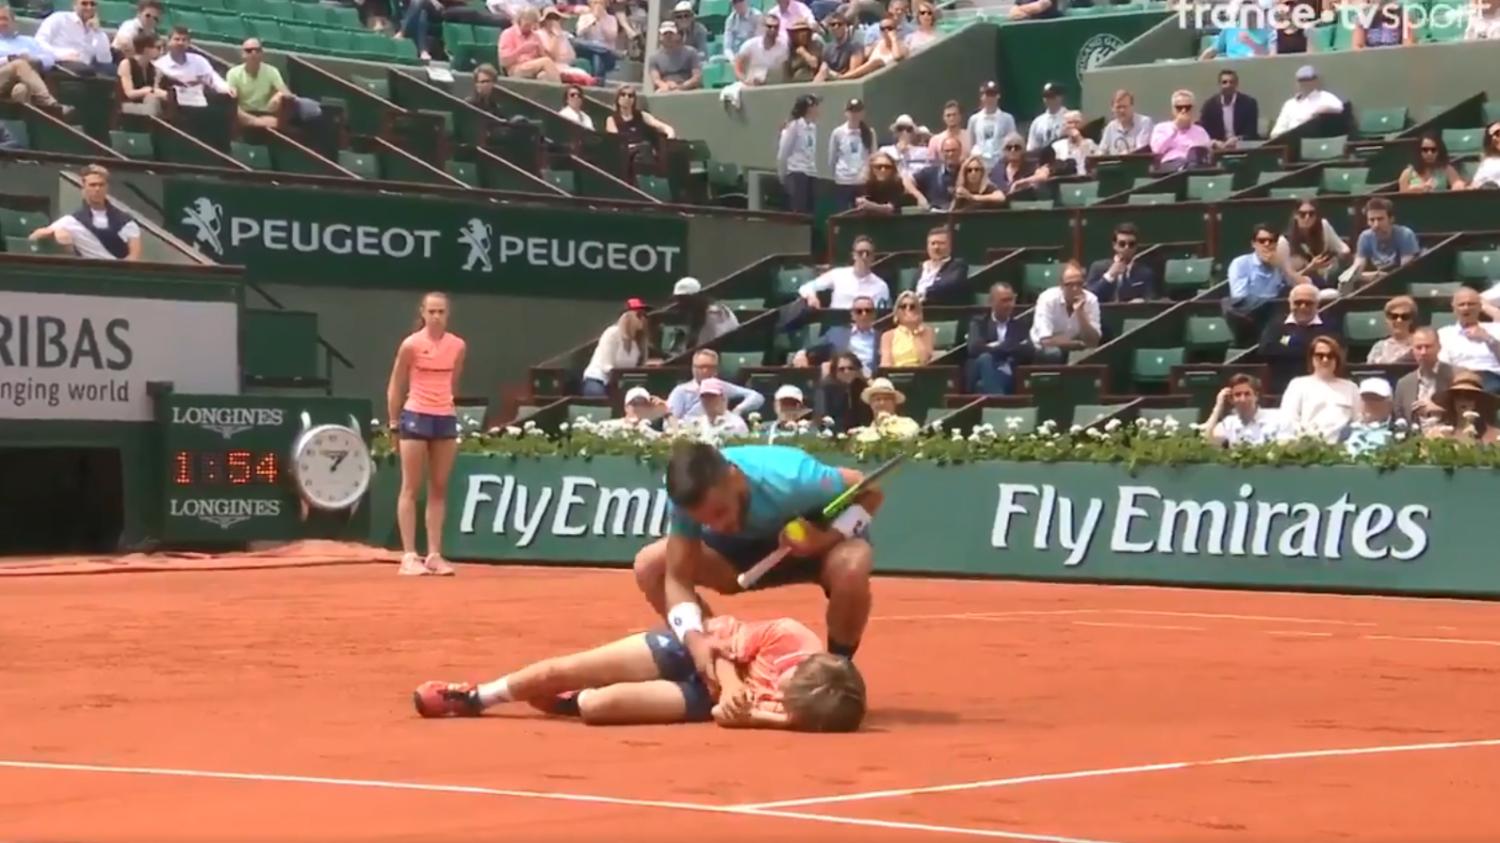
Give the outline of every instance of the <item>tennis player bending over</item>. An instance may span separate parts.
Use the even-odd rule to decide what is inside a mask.
[[[704,586],[726,595],[740,591],[736,577],[785,543],[792,553],[758,582],[763,587],[816,581],[827,594],[828,651],[852,660],[871,612],[872,548],[864,533],[884,497],[874,487],[826,528],[803,522],[805,536],[795,543],[783,533],[786,525],[806,513],[821,509],[847,488],[863,480],[859,471],[825,465],[796,447],[751,445],[718,449],[705,443],[682,443],[674,448],[666,473],[667,494],[673,505],[668,535],[643,548],[636,556],[634,570],[639,587],[689,652],[703,680],[714,689],[716,642],[703,632],[703,606],[694,588]]]
[[[721,691],[715,702],[683,645],[665,630],[632,636],[581,653],[543,660],[484,685],[427,681],[414,692],[415,709],[424,717],[477,716],[485,709],[502,702],[522,701],[551,714],[581,717],[585,723],[601,725],[656,724],[713,720],[723,727],[775,728],[833,732],[856,730],[866,709],[865,682],[849,660],[823,651],[817,635],[793,619],[744,622],[722,615],[707,621],[702,632],[722,655],[715,660],[714,669]]]

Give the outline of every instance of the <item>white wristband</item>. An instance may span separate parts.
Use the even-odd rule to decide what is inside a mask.
[[[702,632],[702,613],[700,605],[695,602],[686,602],[673,605],[668,614],[669,625],[672,631],[679,641],[682,641],[687,633],[693,631]]]
[[[857,504],[851,506],[831,522],[831,527],[848,538],[864,535],[873,517],[864,507]]]

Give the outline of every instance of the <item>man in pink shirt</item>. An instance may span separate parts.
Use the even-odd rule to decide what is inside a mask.
[[[1158,169],[1172,171],[1208,163],[1212,142],[1205,129],[1195,122],[1195,107],[1192,91],[1178,90],[1171,97],[1173,119],[1156,124],[1150,136],[1150,148],[1154,155]]]
[[[509,76],[523,78],[561,82],[561,72],[551,57],[547,55],[537,32],[540,18],[536,7],[527,7],[520,10],[512,26],[502,31],[498,43],[499,63]]]

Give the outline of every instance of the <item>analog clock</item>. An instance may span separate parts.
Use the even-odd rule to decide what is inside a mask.
[[[294,442],[291,458],[296,487],[304,502],[311,507],[324,510],[350,510],[359,503],[370,487],[374,467],[370,452],[362,436],[357,430],[339,424],[323,424],[306,428]]]

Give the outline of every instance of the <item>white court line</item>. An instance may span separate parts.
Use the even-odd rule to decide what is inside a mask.
[[[690,811],[726,815],[763,817],[817,822],[1046,843],[1110,843],[1106,841],[970,827],[948,826],[794,812],[661,800],[648,800],[594,795],[363,779],[234,772],[152,767],[135,767],[34,761],[0,760],[0,768],[115,774],[334,786],[342,787],[491,796]]]
[[[1418,637],[1366,634],[1364,638],[1370,640],[1397,641],[1487,646],[1500,646],[1500,641],[1494,640],[1447,638],[1435,637]]]
[[[1199,761],[1184,761],[1023,776],[909,788],[905,788],[741,805],[740,808],[760,810],[823,804],[830,804],[927,794],[967,791],[1048,782],[1119,776],[1174,770],[1291,760],[1354,756],[1481,747],[1500,747],[1500,739],[1477,740],[1305,751],[1228,757]]]
[[[1293,630],[1265,630],[1265,634],[1278,637],[1314,637],[1319,638],[1332,637],[1334,633],[1324,632]]]
[[[1203,628],[1190,626],[1142,624],[1122,622],[1086,621],[1071,621],[1075,625],[1098,627],[1143,629],[1189,631],[1203,631]]]
[[[1331,619],[1296,617],[1252,615],[1221,613],[1193,612],[1157,610],[1114,609],[1108,610],[1116,613],[1170,617],[1216,619],[1259,621],[1273,621],[1277,622],[1372,627],[1379,625],[1373,622],[1353,621]]]
[[[1018,617],[1085,614],[1095,614],[1111,610],[1090,608],[1080,609],[1036,610],[1022,610],[935,614],[921,614],[882,616],[872,616],[870,621],[940,620],[992,620],[1010,617]]]

